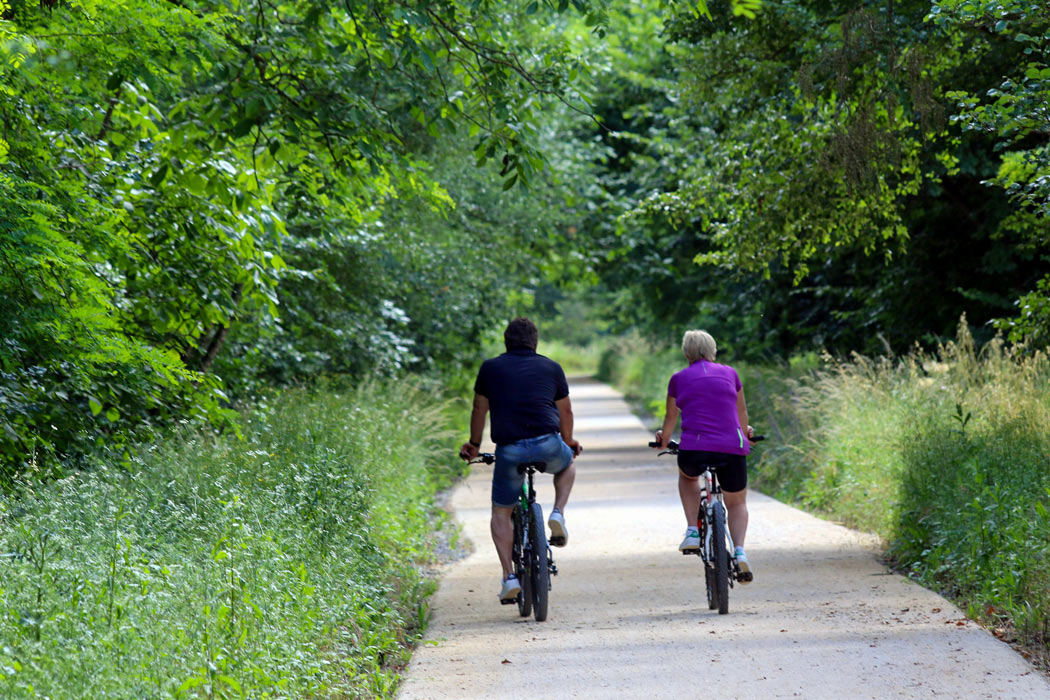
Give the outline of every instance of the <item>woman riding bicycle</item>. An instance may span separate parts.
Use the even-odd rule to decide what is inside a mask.
[[[746,496],[747,477],[746,460],[754,434],[750,425],[742,385],[736,372],[731,366],[715,363],[716,343],[711,335],[701,330],[689,330],[683,336],[682,351],[690,365],[670,377],[663,428],[655,434],[659,449],[666,449],[680,414],[682,418],[682,434],[678,453],[679,491],[687,522],[685,537],[678,548],[682,551],[699,550],[700,542],[696,521],[701,499],[701,490],[698,479],[708,467],[715,467],[728,513],[728,524],[742,583],[752,581],[752,573],[743,547],[748,523]]]

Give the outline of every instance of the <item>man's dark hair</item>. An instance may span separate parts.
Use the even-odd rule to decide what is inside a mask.
[[[535,324],[527,318],[519,317],[511,321],[508,325],[504,333],[505,346],[507,350],[518,349],[527,349],[535,351],[538,345],[538,330]]]

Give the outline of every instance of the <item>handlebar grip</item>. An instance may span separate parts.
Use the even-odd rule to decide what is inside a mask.
[[[657,441],[650,441],[647,445],[651,448],[655,448],[660,447],[660,443]]]
[[[756,435],[751,438],[752,443],[753,442],[757,442],[762,441],[766,439],[766,435]]]

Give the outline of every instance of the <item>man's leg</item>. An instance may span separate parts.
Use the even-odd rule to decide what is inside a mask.
[[[571,463],[570,465],[554,476],[555,499],[554,508],[563,513],[574,483],[575,475],[575,464]]]
[[[504,507],[493,505],[490,526],[492,537],[502,569],[504,580],[512,571],[512,564],[513,530],[512,515],[513,507]]]

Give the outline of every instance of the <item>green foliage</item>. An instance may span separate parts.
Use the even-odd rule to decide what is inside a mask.
[[[198,415],[221,425],[228,394],[246,395],[264,382],[297,382],[326,371],[358,377],[420,369],[447,371],[476,357],[479,337],[509,306],[508,298],[537,280],[537,268],[558,262],[553,231],[564,198],[547,182],[547,149],[555,140],[540,125],[550,102],[581,111],[586,106],[573,81],[582,61],[547,27],[577,13],[597,35],[606,31],[603,2],[546,3],[529,7],[455,1],[326,3],[304,0],[264,7],[255,2],[0,3],[0,245],[5,344],[0,351],[3,406],[0,481],[23,469],[34,453],[50,467],[81,457],[99,441],[114,451],[154,426]],[[533,186],[531,200],[525,190],[506,192],[515,183]]]
[[[1020,190],[988,187],[1019,147],[1042,143],[1037,130],[1017,119],[1039,120],[1040,94],[1029,77],[1031,101],[1012,101],[1016,119],[1002,117],[1003,136],[968,117],[958,95],[984,95],[1029,63],[1041,61],[1044,9],[1036,3],[1015,3],[1004,9],[1012,33],[962,21],[928,19],[930,3],[841,4],[801,1],[767,3],[754,19],[735,18],[728,2],[711,3],[711,20],[682,11],[661,15],[644,7],[614,7],[609,15],[613,38],[604,62],[595,60],[595,110],[609,131],[579,130],[586,149],[599,139],[592,167],[600,192],[586,191],[594,213],[581,219],[595,241],[590,257],[606,289],[611,319],[622,329],[637,327],[659,339],[666,330],[702,326],[745,346],[752,359],[811,350],[882,352],[883,339],[899,352],[918,339],[931,345],[950,334],[963,311],[978,325],[1013,314],[1013,303],[1045,274],[1046,223],[1022,203]]]
[[[196,392],[197,405],[180,405],[176,397],[182,385],[203,380],[198,374],[187,370],[176,357],[125,334],[118,323],[119,310],[107,286],[89,261],[84,248],[54,225],[56,208],[40,198],[38,187],[0,175],[0,338],[0,407],[0,452],[6,457],[0,464],[0,483],[10,481],[24,455],[53,469],[57,458],[69,459],[103,444],[119,455],[123,438],[114,430],[121,425],[123,412],[146,414],[176,407],[187,416],[209,408],[215,415],[214,384],[206,379]]]
[[[426,618],[425,596],[433,587],[421,574],[443,516],[432,502],[433,489],[449,480],[446,412],[426,386],[384,388],[372,385],[344,392],[333,386],[314,393],[291,391],[262,400],[259,409],[243,417],[245,441],[196,429],[157,443],[122,469],[104,465],[50,484],[22,479],[16,496],[0,497],[0,694],[5,698],[227,697],[388,697]]]

